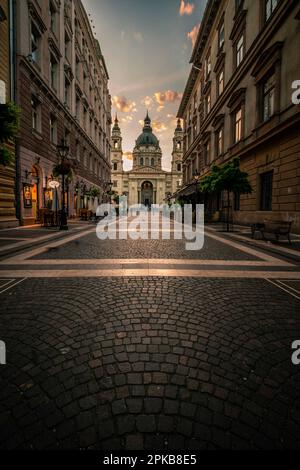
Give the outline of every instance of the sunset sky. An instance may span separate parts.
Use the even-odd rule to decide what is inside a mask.
[[[106,62],[110,78],[109,86],[113,103],[113,118],[117,110],[123,137],[123,151],[129,153],[125,163],[125,169],[131,169],[130,154],[134,147],[136,139],[141,132],[141,125],[148,107],[154,131],[160,141],[163,153],[163,169],[170,169],[173,136],[176,125],[176,116],[190,68],[189,60],[192,52],[192,43],[196,35],[205,8],[206,0],[83,0],[83,4],[90,15],[96,36],[99,40]]]

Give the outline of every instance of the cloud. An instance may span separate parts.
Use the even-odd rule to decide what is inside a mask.
[[[168,127],[163,122],[159,121],[153,121],[152,125],[153,131],[158,133],[167,131],[168,129]]]
[[[181,0],[179,14],[180,12],[180,16],[189,15],[190,15],[193,13],[195,6],[195,5],[188,2],[189,1],[185,2],[185,0]]]
[[[137,43],[142,44],[144,42],[144,38],[141,32],[134,32],[133,35],[133,37]]]
[[[133,155],[131,151],[127,151],[123,153],[123,159],[126,160],[132,161],[133,159]]]
[[[151,109],[153,104],[153,98],[149,96],[147,96],[141,100],[141,104],[146,107],[146,108]]]
[[[112,98],[112,102],[115,107],[120,111],[125,113],[136,112],[136,103],[133,101],[127,99],[126,97],[122,96],[115,96]]]
[[[154,94],[156,100],[160,107],[163,107],[167,101],[168,102],[173,103],[173,102],[181,100],[182,96],[182,94],[178,92],[170,90],[168,90],[164,92],[156,92],[155,95]]]
[[[190,39],[192,43],[192,44],[194,48],[197,38],[200,27],[200,22],[197,26],[196,24],[193,29],[189,32],[187,34],[188,39]]]
[[[131,123],[133,120],[133,116],[131,115],[126,115],[126,116],[121,118],[121,122],[124,123]]]

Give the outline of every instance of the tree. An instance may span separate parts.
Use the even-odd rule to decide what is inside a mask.
[[[0,105],[0,164],[7,166],[12,162],[13,156],[12,152],[8,149],[6,145],[17,137],[19,128],[20,114],[20,110],[14,103],[10,102],[10,103]]]
[[[229,231],[230,201],[230,193],[244,194],[248,194],[252,193],[252,188],[248,180],[248,173],[241,171],[240,166],[240,158],[235,158],[226,164],[221,166],[215,165],[212,167],[211,174],[203,178],[200,184],[200,188],[203,193],[220,193],[226,190],[227,196],[227,231]]]

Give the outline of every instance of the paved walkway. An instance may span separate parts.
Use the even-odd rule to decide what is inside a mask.
[[[71,448],[172,450],[221,449],[271,449],[300,448],[300,367],[292,365],[292,342],[300,338],[300,272],[298,262],[228,238],[211,231],[207,231],[204,249],[200,252],[186,252],[181,241],[119,241],[100,242],[90,228],[90,232],[66,234],[64,240],[53,240],[47,245],[7,258],[0,263],[0,339],[6,342],[8,365],[1,366],[0,387],[0,448]]]

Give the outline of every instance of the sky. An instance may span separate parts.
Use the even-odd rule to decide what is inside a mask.
[[[95,35],[100,43],[110,77],[109,88],[112,99],[112,112],[113,120],[117,112],[123,139],[124,167],[127,171],[132,167],[132,152],[137,138],[142,131],[143,122],[148,108],[152,123],[153,131],[160,141],[163,154],[162,166],[166,170],[170,170],[171,166],[172,141],[177,121],[176,116],[191,67],[189,63],[193,47],[205,8],[206,0],[82,0],[91,20]]]

